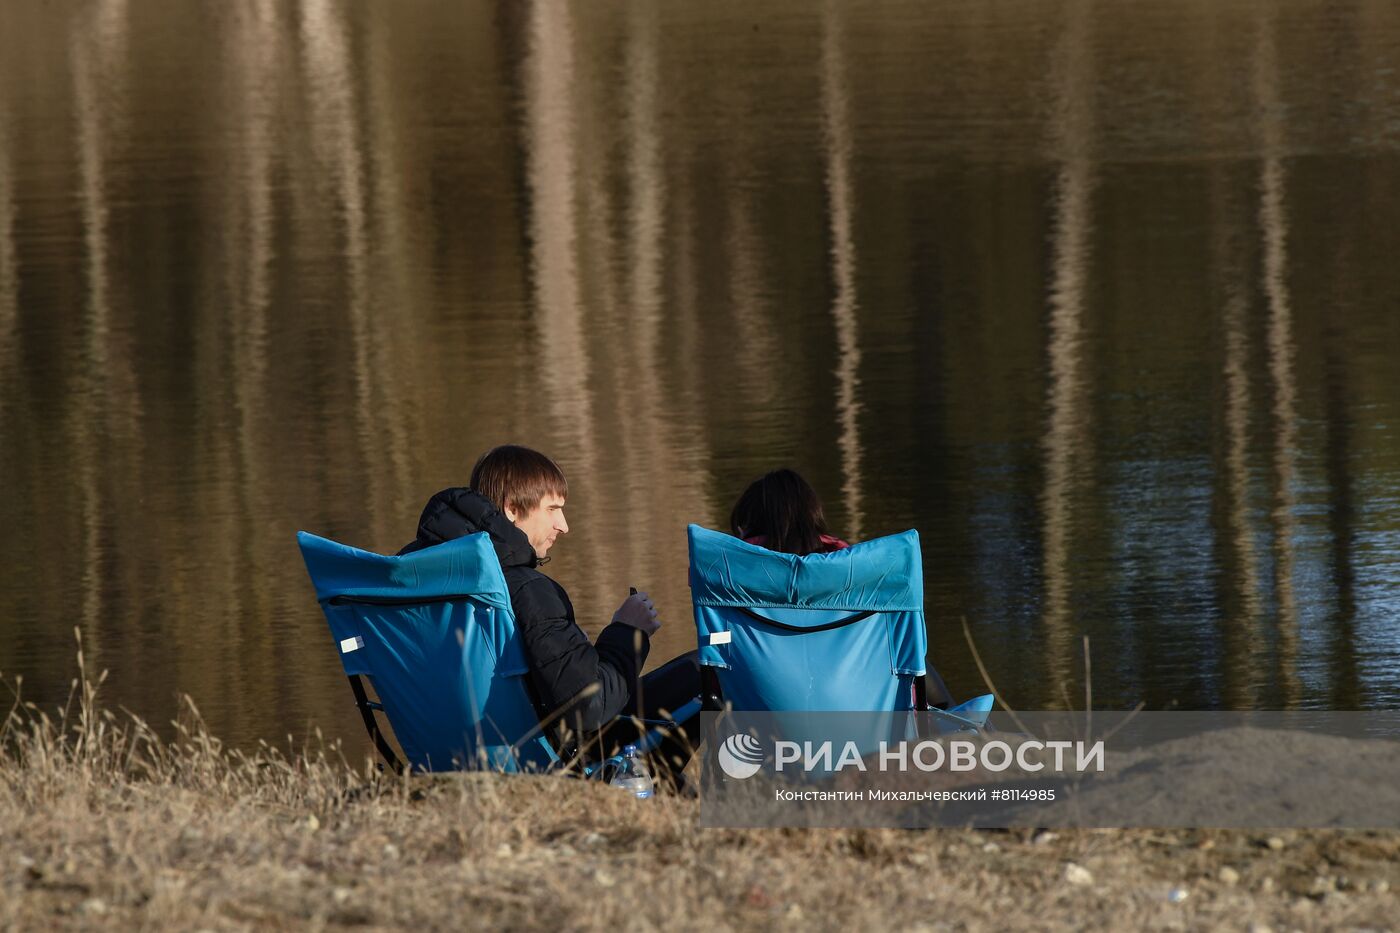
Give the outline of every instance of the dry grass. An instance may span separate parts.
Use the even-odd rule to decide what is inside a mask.
[[[1277,833],[1207,832],[1083,831],[1048,834],[957,831],[699,830],[696,802],[672,798],[638,801],[605,786],[559,778],[471,775],[386,781],[349,765],[334,747],[246,754],[226,749],[202,727],[192,706],[172,741],[161,740],[145,723],[99,709],[95,685],[82,678],[66,713],[51,714],[17,701],[0,732],[0,928],[295,928],[333,926],[565,928],[927,927],[936,929],[1075,928],[1390,928],[1397,920],[1394,891],[1400,888],[1396,833]]]

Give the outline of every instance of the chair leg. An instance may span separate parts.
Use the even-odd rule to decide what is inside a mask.
[[[400,761],[380,729],[374,714],[376,710],[382,710],[382,705],[369,700],[360,675],[356,674],[348,677],[359,710],[367,730],[378,751],[395,774],[403,774],[405,765]]]
[[[926,675],[922,678],[916,678],[917,687],[923,694],[920,698],[924,703],[918,708],[925,709],[934,709],[947,710],[953,703],[953,699],[937,670],[929,664]],[[931,698],[930,693],[934,694]]]
[[[724,710],[724,699],[717,671],[713,666],[701,665],[701,676],[702,688],[701,692],[702,710],[709,712],[719,712]]]

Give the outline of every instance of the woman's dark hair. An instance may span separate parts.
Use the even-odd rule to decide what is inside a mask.
[[[735,536],[747,539],[763,536],[763,547],[800,556],[826,550],[821,538],[827,531],[822,504],[813,487],[794,470],[783,468],[768,473],[749,485],[733,507],[730,518],[731,531]]]

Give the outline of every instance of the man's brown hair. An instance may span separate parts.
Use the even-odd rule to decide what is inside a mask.
[[[482,455],[473,468],[469,485],[503,511],[508,508],[523,516],[533,511],[546,494],[567,498],[567,481],[562,471],[551,458],[533,449],[517,445],[502,445],[493,448]]]

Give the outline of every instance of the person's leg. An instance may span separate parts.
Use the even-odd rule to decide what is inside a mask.
[[[700,668],[697,651],[691,651],[674,658],[640,678],[632,697],[616,723],[609,728],[606,743],[608,754],[614,754],[627,744],[635,742],[659,721],[669,720],[672,714],[700,695]],[[700,721],[697,713],[685,722],[671,729],[649,756],[650,761],[657,766],[657,777],[676,784],[675,777],[683,770],[700,739]]]
[[[640,678],[638,688],[628,706],[629,713],[638,715],[644,719],[668,719],[670,714],[699,696],[701,683],[698,651],[692,650],[676,657]]]

